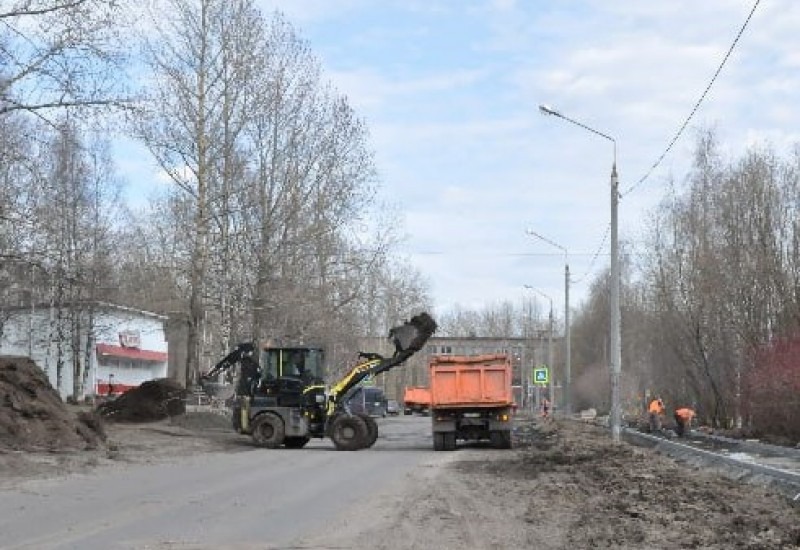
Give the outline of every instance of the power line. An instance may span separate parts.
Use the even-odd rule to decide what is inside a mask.
[[[469,251],[468,256],[493,257],[550,257],[563,258],[563,253],[539,253],[517,252],[505,252],[483,251]],[[464,253],[461,249],[452,251],[437,250],[423,251],[406,251],[405,254],[416,256],[443,256],[464,257]],[[574,253],[570,252],[569,256],[589,256],[596,258],[600,251],[592,252],[578,252]]]
[[[592,271],[595,263],[605,245],[610,233],[610,223],[606,228],[603,237],[599,246],[595,252],[590,262],[588,267],[582,276],[577,279],[570,281],[573,283],[578,284],[582,282]]]
[[[660,164],[680,137],[699,108],[719,75],[736,46],[740,38],[747,27],[761,0],[755,0],[754,4],[751,10],[713,76],[711,80],[698,100],[690,113],[664,151],[650,168],[644,175],[644,176],[622,193],[623,196],[628,195],[646,180]]]

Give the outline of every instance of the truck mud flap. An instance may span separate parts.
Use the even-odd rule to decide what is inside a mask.
[[[432,430],[434,433],[445,432],[453,432],[457,429],[455,420],[448,420],[446,421],[439,421],[433,422],[432,426]]]

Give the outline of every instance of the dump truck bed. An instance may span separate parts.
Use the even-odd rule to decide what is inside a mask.
[[[406,387],[404,393],[404,402],[410,404],[430,405],[430,390],[426,387]]]
[[[509,406],[513,404],[512,381],[512,366],[507,355],[491,355],[447,356],[433,356],[430,361],[430,389],[432,409],[461,408],[491,408]]]

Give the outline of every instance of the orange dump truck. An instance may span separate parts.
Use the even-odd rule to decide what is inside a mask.
[[[415,412],[420,413],[427,413],[430,408],[430,390],[426,387],[420,387],[410,386],[412,387],[405,387],[403,401],[404,405],[404,414],[409,415]]]
[[[512,378],[513,372],[510,358],[505,354],[460,356],[440,355],[430,357],[430,379],[431,409],[434,450],[455,450],[457,440],[488,440],[497,448],[511,448],[512,411],[513,407]]]

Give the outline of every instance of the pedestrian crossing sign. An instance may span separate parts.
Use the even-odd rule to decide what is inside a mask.
[[[533,368],[533,380],[535,384],[549,384],[549,370],[547,366],[543,366]]]

